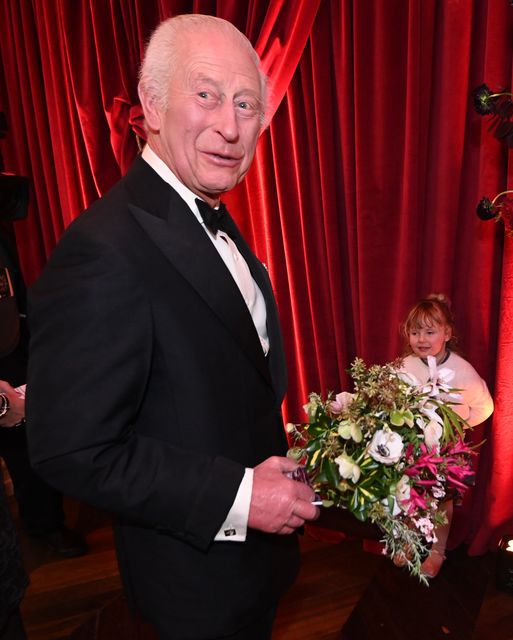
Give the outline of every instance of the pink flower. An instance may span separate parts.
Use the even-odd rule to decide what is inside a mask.
[[[329,409],[331,413],[337,415],[341,413],[347,409],[354,399],[355,395],[345,391],[340,393],[335,396],[335,400],[331,401],[329,405]]]
[[[424,511],[428,509],[428,506],[423,496],[413,487],[411,487],[410,490],[409,506],[408,510],[408,514],[411,514],[415,512],[418,507]]]
[[[433,524],[429,518],[423,517],[413,521],[418,529],[419,529],[424,536],[428,542],[436,542],[437,538],[435,533]]]
[[[428,450],[425,444],[421,444],[419,447],[422,453],[408,468],[404,470],[404,473],[411,477],[414,476],[421,476],[424,471],[429,471],[435,478],[437,474],[437,465],[438,465],[444,462],[444,458],[439,455],[435,450],[428,451]],[[410,447],[406,453],[412,455],[413,445],[410,450]]]

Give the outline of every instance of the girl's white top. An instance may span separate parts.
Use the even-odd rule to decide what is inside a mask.
[[[457,389],[460,396],[459,403],[452,407],[457,414],[467,421],[470,426],[478,425],[487,419],[493,412],[494,404],[485,381],[479,375],[472,365],[459,355],[451,352],[447,360],[438,366],[438,370],[449,369],[455,373],[450,382],[451,388]],[[430,380],[430,368],[422,359],[415,355],[409,355],[404,358],[401,370],[414,376],[420,383],[425,384]]]

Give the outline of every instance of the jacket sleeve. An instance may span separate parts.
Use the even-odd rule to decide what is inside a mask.
[[[154,349],[151,306],[140,279],[126,257],[116,248],[97,241],[79,230],[68,230],[40,279],[30,292],[29,305],[31,332],[26,411],[30,456],[36,471],[50,484],[62,491],[129,520],[169,532],[200,548],[206,548],[212,541],[230,508],[244,473],[244,466],[226,459],[182,450],[162,440],[142,435],[134,426],[144,400]],[[172,416],[160,416],[160,420],[168,420],[172,429]]]
[[[469,377],[468,383],[463,392],[463,398],[464,404],[468,406],[468,415],[467,422],[471,427],[479,425],[487,419],[493,413],[494,403],[487,386],[484,380],[475,372],[474,376]]]

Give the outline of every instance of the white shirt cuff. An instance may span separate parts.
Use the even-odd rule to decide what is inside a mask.
[[[246,540],[248,518],[251,499],[253,480],[253,468],[246,468],[245,473],[232,506],[226,518],[219,531],[215,537],[214,541],[242,542]]]

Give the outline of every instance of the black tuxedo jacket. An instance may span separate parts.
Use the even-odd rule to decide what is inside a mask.
[[[245,543],[212,542],[233,502],[246,466],[253,467],[271,455],[284,455],[287,446],[279,410],[286,386],[286,372],[275,304],[267,272],[248,248],[232,220],[231,232],[266,300],[270,355],[265,359],[252,319],[235,282],[205,232],[182,199],[141,159],[137,159],[128,174],[107,194],[70,225],[29,297],[31,336],[27,401],[30,452],[36,469],[49,482],[64,492],[117,514],[116,541],[121,574],[133,603],[161,629],[172,630],[180,637],[213,637],[233,632],[272,605],[296,577],[298,557],[296,536],[269,535],[250,530]]]

